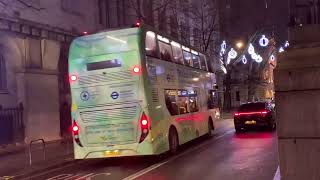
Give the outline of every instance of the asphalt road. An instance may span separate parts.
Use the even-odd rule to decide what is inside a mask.
[[[103,180],[107,179],[114,180],[129,180],[133,179],[144,180],[171,180],[171,179],[194,180],[272,180],[276,171],[278,165],[277,154],[276,133],[265,131],[255,131],[238,134],[234,132],[232,120],[224,120],[219,123],[215,134],[213,138],[202,138],[186,145],[182,147],[179,153],[175,156],[159,158],[152,157],[136,158],[104,159],[79,161],[75,164],[63,167],[38,174],[27,179],[41,180],[45,179],[54,180],[83,180],[87,179],[98,180]]]

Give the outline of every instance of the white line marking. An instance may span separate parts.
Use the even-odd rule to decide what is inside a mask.
[[[159,163],[152,165],[133,174],[123,179],[124,180],[133,180],[153,170],[178,158],[194,151],[199,149],[204,146],[209,144],[213,142],[211,141],[208,142],[194,147],[176,156],[175,156],[164,162]],[[234,132],[234,130],[230,130],[219,136],[213,139],[215,141],[225,136]]]
[[[279,165],[277,169],[277,170],[273,179],[274,180],[281,180],[280,171]]]
[[[95,173],[91,173],[80,177],[76,179],[73,180],[82,180],[93,175]]]

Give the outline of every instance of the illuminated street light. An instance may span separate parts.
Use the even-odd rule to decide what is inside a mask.
[[[236,45],[237,48],[240,49],[245,45],[241,42],[237,42]]]

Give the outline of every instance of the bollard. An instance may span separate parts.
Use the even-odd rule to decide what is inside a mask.
[[[46,144],[44,140],[45,139],[36,139],[38,140],[34,140],[30,141],[29,146],[29,164],[31,167],[32,163],[32,150],[31,152],[32,148],[32,144],[36,142],[42,142],[43,158],[43,160],[46,160]]]

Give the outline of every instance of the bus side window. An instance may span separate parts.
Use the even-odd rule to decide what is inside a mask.
[[[179,113],[177,104],[176,100],[177,90],[165,90],[165,100],[166,106],[171,115],[178,115]]]
[[[188,92],[185,90],[178,90],[178,94],[177,103],[179,110],[180,114],[184,114],[189,113],[188,100],[189,102],[188,96]]]
[[[183,50],[184,64],[188,66],[191,66],[192,68],[192,60],[191,53],[184,50]]]
[[[146,54],[149,56],[157,57],[157,53],[156,42],[155,33],[153,32],[149,31],[146,33],[145,46]]]
[[[204,55],[202,54],[200,54],[200,55],[201,69],[207,71],[208,71],[206,59]]]
[[[173,52],[173,58],[174,62],[181,64],[184,64],[182,52],[181,46],[180,44],[173,41],[172,40],[171,45]]]
[[[189,106],[190,112],[197,112],[199,111],[199,107],[197,93],[195,90],[191,90],[193,91],[188,91],[189,99]]]
[[[159,44],[160,58],[167,61],[172,61],[173,57],[172,59],[172,50],[170,45],[164,42],[160,41],[158,41]]]

